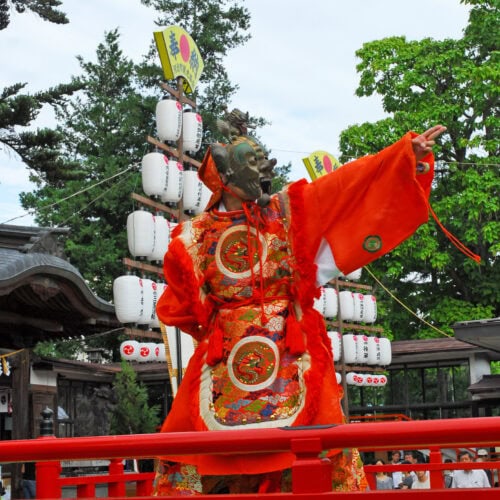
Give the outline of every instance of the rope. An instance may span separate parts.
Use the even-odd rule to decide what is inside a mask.
[[[394,300],[399,304],[412,315],[420,321],[426,325],[440,334],[445,336],[449,338],[454,338],[453,336],[439,329],[425,320],[419,316],[411,309],[393,294],[389,289],[385,287],[382,283],[373,273],[366,265],[365,268],[370,275],[385,292]]]

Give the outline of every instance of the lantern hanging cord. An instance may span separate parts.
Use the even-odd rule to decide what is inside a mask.
[[[87,204],[79,210],[73,213],[66,219],[57,226],[54,227],[64,227],[65,224],[72,218],[76,215],[80,213],[87,208],[97,201],[101,198],[108,194],[109,192],[121,184],[123,181],[127,179],[127,177],[123,177],[123,178],[119,180],[116,184],[114,184],[103,192],[98,196],[94,198]]]
[[[39,208],[38,210],[45,210],[53,207],[61,203],[90,190],[121,175],[125,174],[127,172],[132,169],[138,168],[139,164],[135,164],[130,166],[124,170],[117,173],[107,178],[97,182],[66,197],[60,200],[48,205]],[[6,224],[20,218],[22,218],[28,215],[32,215],[34,212],[34,210],[26,212],[25,214],[10,219],[2,222],[0,224]]]
[[[365,268],[370,275],[385,292],[394,300],[399,304],[406,310],[416,318],[423,323],[440,334],[445,336],[449,338],[453,338],[453,336],[441,330],[428,322],[424,319],[419,316],[411,309],[393,294],[389,289],[385,287],[382,283],[373,273],[366,265]]]

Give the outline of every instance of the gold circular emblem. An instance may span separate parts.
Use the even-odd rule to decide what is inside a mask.
[[[257,239],[257,232],[255,228],[244,225],[236,225],[223,232],[217,244],[215,254],[215,258],[218,269],[226,276],[237,279],[245,278],[250,276],[253,268],[253,272],[256,273],[259,267],[259,251],[261,255],[262,262],[265,262],[267,255],[267,245],[264,237],[260,233]],[[251,236],[250,241],[250,251],[249,253],[248,236],[249,232]]]
[[[279,364],[279,353],[276,344],[268,338],[256,336],[250,336],[242,339],[236,343],[232,350],[228,359],[228,373],[230,378],[234,385],[240,389],[251,392],[263,389],[272,384],[276,378]]]

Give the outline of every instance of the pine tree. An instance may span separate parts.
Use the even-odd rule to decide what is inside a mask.
[[[121,366],[121,370],[115,377],[113,385],[113,389],[117,402],[112,414],[111,419],[110,433],[114,435],[128,434],[154,433],[159,423],[159,408],[157,405],[149,406],[147,389],[144,385],[137,381],[137,376],[134,370],[126,361],[122,361]]]
[[[134,167],[139,164],[146,148],[145,137],[153,128],[155,98],[144,97],[138,92],[134,64],[124,56],[120,48],[118,31],[106,33],[104,42],[97,47],[97,62],[89,62],[79,59],[83,73],[77,80],[83,89],[73,100],[60,108],[56,114],[61,124],[57,130],[64,138],[65,161],[74,163],[78,166],[68,176],[61,172],[56,178],[45,178],[45,184],[33,193],[23,193],[21,197],[24,208],[35,208],[37,212],[36,221],[45,226],[66,226],[71,228],[71,233],[67,239],[65,250],[69,259],[81,272],[95,292],[102,298],[111,299],[112,281],[124,271],[121,260],[127,251],[126,234],[125,228],[127,216],[134,208],[130,196],[140,185],[140,175]]]
[[[61,11],[57,9],[63,2],[59,0],[0,0],[0,30],[5,29],[10,23],[10,11],[12,7],[19,13],[23,13],[27,11],[31,11],[39,16],[44,20],[58,24],[65,24],[69,22],[65,14]]]
[[[24,93],[27,83],[16,83],[8,86],[0,91],[0,147],[4,146],[6,150],[14,151],[30,170],[31,180],[41,186],[46,180],[50,181],[59,177],[67,177],[72,178],[75,165],[62,159],[60,148],[63,134],[55,130],[47,128],[32,130],[28,128],[37,117],[43,106],[48,105],[57,108],[63,104],[68,97],[78,90],[78,82],[73,81],[68,84],[61,84],[47,90],[36,92],[32,94]],[[21,13],[27,10],[34,12],[47,21],[59,24],[63,24],[68,22],[66,15],[55,8],[62,3],[58,0],[33,0],[29,1],[13,0],[0,0],[0,31],[6,28],[10,22],[10,9],[14,8]]]

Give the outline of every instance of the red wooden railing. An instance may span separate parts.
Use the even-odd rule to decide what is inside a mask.
[[[344,499],[358,497],[374,499],[390,498],[394,495],[408,495],[412,498],[458,498],[491,499],[500,497],[500,488],[466,490],[442,489],[442,469],[500,468],[500,463],[442,464],[440,448],[461,448],[490,447],[500,444],[500,417],[464,419],[365,423],[361,425],[344,425],[309,428],[283,428],[260,430],[215,431],[200,433],[174,433],[74,438],[43,437],[34,440],[0,441],[0,463],[37,461],[37,498],[62,498],[62,486],[75,485],[77,498],[95,498],[95,484],[108,483],[108,497],[125,498],[125,483],[132,481],[137,482],[135,497],[143,499],[151,493],[152,474],[124,474],[121,459],[125,457],[151,458],[167,454],[184,455],[206,453],[258,453],[291,451],[297,456],[292,468],[292,493],[259,494],[258,499]],[[387,471],[424,468],[431,471],[431,490],[371,491],[364,493],[350,493],[330,492],[329,476],[324,472],[329,466],[317,456],[325,449],[353,448],[364,450],[417,449],[429,449],[431,453],[430,463],[408,466],[367,466],[366,471],[373,488],[373,474],[379,470]],[[60,478],[61,460],[79,460],[83,459],[112,459],[109,475]],[[212,495],[200,497],[213,499],[254,498],[257,495]]]

